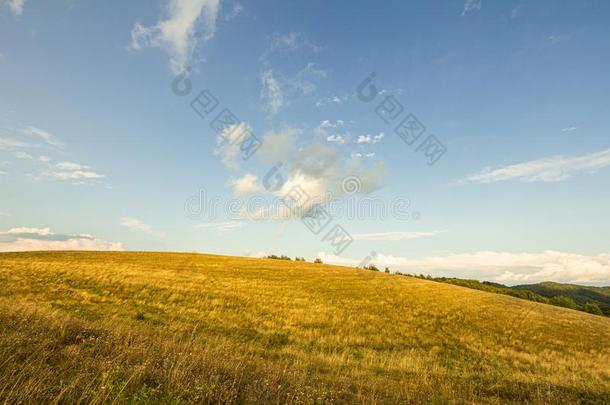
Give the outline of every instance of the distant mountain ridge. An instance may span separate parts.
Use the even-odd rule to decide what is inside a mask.
[[[585,305],[592,302],[597,304],[605,315],[610,315],[610,286],[606,287],[595,287],[570,284],[565,284],[554,282],[542,282],[537,284],[521,285],[511,287],[515,289],[532,292],[548,298],[552,298],[560,296],[568,297],[574,300],[578,305]]]
[[[431,280],[494,293],[508,295],[523,299],[572,309],[599,315],[610,316],[610,287],[601,287],[585,286],[570,284],[565,284],[554,282],[544,282],[526,285],[508,286],[494,282],[442,277],[436,278],[429,276],[420,275],[415,277]]]

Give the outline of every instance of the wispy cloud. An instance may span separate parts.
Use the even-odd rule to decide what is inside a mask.
[[[10,137],[0,137],[0,150],[11,150],[35,148],[40,147],[44,145],[51,146],[58,148],[64,144],[54,135],[49,132],[33,126],[29,126],[21,129],[13,130],[13,135]],[[40,141],[44,141],[41,145]]]
[[[152,48],[156,47],[164,50],[170,56],[169,65],[171,70],[176,74],[185,70],[199,42],[197,34],[202,31],[204,41],[211,39],[215,33],[217,16],[221,0],[170,0],[166,12],[166,16],[155,25],[147,27],[139,23],[135,24],[131,32],[131,41],[130,49],[140,49],[146,47]]]
[[[272,36],[269,52],[286,51],[292,51],[304,48],[307,48],[314,52],[318,52],[322,49],[310,41],[303,33],[295,32],[288,32],[290,33],[282,34],[277,33]]]
[[[24,132],[30,135],[37,137],[41,139],[46,143],[52,146],[61,147],[63,144],[57,137],[49,132],[39,128],[32,126],[28,126],[30,127],[25,128]]]
[[[95,238],[90,235],[56,234],[48,228],[17,227],[0,233],[0,252],[30,251],[55,250],[84,250],[107,251],[120,251],[124,249],[121,243],[107,241]]]
[[[577,130],[577,127],[573,126],[569,126],[571,127],[566,127],[561,130],[563,132],[571,132]]]
[[[215,150],[215,154],[221,156],[222,162],[226,167],[236,170],[240,169],[240,161],[237,159],[240,153],[241,142],[239,141],[253,130],[245,123],[241,123],[232,125],[224,129],[221,133],[217,134],[217,147]]]
[[[157,237],[163,237],[166,235],[162,232],[159,232],[154,230],[152,226],[147,224],[136,218],[130,217],[122,217],[121,220],[121,225],[133,231],[137,231]]]
[[[237,17],[243,13],[244,9],[243,5],[237,2],[232,5],[230,10],[226,12],[223,12],[223,16],[221,17],[224,21],[228,21],[233,19]]]
[[[16,151],[11,153],[18,159],[25,160],[32,160],[33,158],[33,156],[26,152],[20,151]]]
[[[296,32],[291,32],[286,34],[276,34],[271,38],[269,46],[262,54],[259,59],[262,65],[260,77],[261,81],[261,98],[264,103],[264,108],[269,115],[273,116],[296,99],[313,92],[317,89],[319,81],[327,77],[327,72],[319,68],[312,62],[308,62],[299,70],[286,71],[287,63],[278,63],[283,62],[288,58],[293,64],[297,57],[301,57],[305,54],[312,57],[321,49],[308,40],[303,34]]]
[[[453,253],[443,256],[435,256],[420,258],[414,258],[377,254],[374,261],[377,266],[388,266],[394,271],[405,273],[428,274],[439,276],[466,278],[473,278],[481,280],[487,280],[511,284],[534,283],[544,281],[554,281],[568,283],[607,285],[610,278],[610,254],[586,255],[554,251],[547,251],[539,253],[517,253],[485,251],[470,253]],[[360,260],[346,258],[320,253],[319,255],[325,263],[330,263],[354,266],[359,264]]]
[[[286,103],[282,87],[278,79],[274,75],[272,70],[269,69],[264,71],[261,75],[262,92],[261,96],[265,104],[266,111],[272,115],[276,114]]]
[[[565,156],[561,155],[498,168],[486,168],[482,172],[471,175],[463,182],[488,183],[511,180],[519,180],[529,182],[552,182],[566,180],[579,173],[586,173],[591,174],[596,172],[605,167],[610,166],[610,149],[581,156]]]
[[[237,221],[229,221],[225,222],[215,223],[210,223],[200,224],[194,225],[194,228],[199,229],[209,229],[218,232],[222,233],[229,232],[242,227],[243,222]]]
[[[17,139],[9,137],[0,137],[0,150],[12,151],[18,149],[29,148],[33,146],[29,144]]]
[[[22,15],[25,2],[25,0],[3,0],[1,1],[0,2],[0,6],[5,6],[9,8],[12,13],[16,16],[20,16]]]
[[[438,231],[416,232],[410,232],[395,231],[391,232],[367,233],[354,234],[353,237],[355,240],[366,241],[392,241],[409,240],[429,237],[433,237],[439,233]]]
[[[271,115],[275,115],[283,108],[287,106],[294,100],[304,95],[310,94],[317,89],[319,81],[327,77],[326,71],[318,68],[313,63],[309,63],[294,75],[287,76],[279,75],[271,68],[265,69],[261,74],[261,97],[265,105],[265,110]]]
[[[464,6],[463,11],[461,15],[464,16],[469,13],[472,12],[480,10],[482,7],[482,0],[466,0]]]
[[[105,178],[105,176],[91,170],[89,166],[79,164],[72,162],[64,161],[56,164],[50,168],[42,172],[42,176],[53,178],[64,181],[69,180],[93,180]]]

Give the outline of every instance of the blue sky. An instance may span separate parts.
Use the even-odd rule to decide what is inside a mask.
[[[367,261],[399,271],[494,280],[510,284],[550,280],[592,284],[610,284],[610,135],[610,34],[608,2],[507,1],[325,2],[182,0],[123,2],[0,0],[0,251],[43,249],[77,249],[194,251],[238,255],[286,254],[354,266]],[[396,134],[396,126],[411,114],[426,130],[410,145]],[[205,90],[218,103],[209,114],[198,115],[190,105]],[[374,71],[375,99],[366,103],[357,88]],[[211,123],[226,107],[240,122],[213,129]],[[309,197],[296,212],[283,202],[296,189]],[[280,161],[279,183],[270,188],[263,179]],[[240,147],[246,138],[261,146],[246,160]],[[216,213],[197,209],[201,195],[217,204]],[[325,219],[313,227],[302,214],[313,209]]]

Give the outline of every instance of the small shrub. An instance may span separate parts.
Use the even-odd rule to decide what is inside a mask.
[[[285,255],[278,256],[276,255],[269,255],[264,258],[268,259],[281,260],[286,260],[290,261],[293,260],[289,257]]]
[[[304,262],[306,261],[304,257],[295,257],[295,261],[299,261]]]
[[[314,261],[314,263],[319,264],[323,264],[323,262],[320,258],[316,258]]]

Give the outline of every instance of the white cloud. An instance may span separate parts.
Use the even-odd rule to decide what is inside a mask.
[[[351,98],[347,95],[339,96],[341,95],[333,95],[333,96],[321,98],[315,103],[316,107],[322,107],[331,104],[337,105],[347,101]]]
[[[256,193],[264,190],[258,180],[258,177],[252,174],[248,173],[242,177],[231,181],[231,184],[233,188],[235,193],[239,195]]]
[[[245,250],[243,254],[244,257],[263,258],[269,255],[269,253],[262,251],[257,251]]]
[[[339,198],[346,195],[363,194],[368,194],[380,188],[383,179],[384,163],[366,166],[358,159],[342,157],[333,145],[322,143],[314,143],[306,146],[302,146],[295,151],[281,157],[282,166],[278,171],[276,166],[273,183],[278,184],[279,188],[270,192],[276,197],[282,199],[298,190],[308,196],[295,209],[291,209],[282,203],[278,206],[261,207],[254,212],[250,211],[242,213],[245,218],[253,220],[268,219],[286,220],[300,217],[314,206],[327,204],[332,198]],[[350,179],[350,188],[345,187],[345,179]]]
[[[383,132],[376,135],[359,135],[356,141],[357,144],[375,144],[380,142],[385,136]]]
[[[464,6],[463,10],[462,15],[463,16],[471,12],[477,11],[481,9],[482,5],[482,0],[466,0]]]
[[[45,236],[52,235],[50,228],[41,228],[23,227],[19,227],[17,228],[13,228],[3,233],[12,235],[17,234],[34,234],[42,236]]]
[[[332,142],[340,144],[344,144],[346,143],[346,139],[345,136],[338,134],[330,134],[332,135],[328,135],[326,139],[327,139],[328,142]]]
[[[610,149],[581,156],[556,156],[503,167],[497,168],[486,168],[482,172],[474,174],[468,177],[465,182],[488,183],[511,180],[516,179],[529,182],[550,182],[566,180],[579,173],[585,173],[592,174],[605,167],[610,166]]]
[[[569,127],[564,128],[560,131],[565,132],[571,132],[576,130],[577,128],[578,127],[571,126]]]
[[[366,233],[356,234],[353,235],[355,240],[368,241],[395,241],[417,239],[422,238],[436,236],[439,232],[435,231],[421,232],[406,232],[396,231],[394,232]]]
[[[376,157],[376,153],[372,152],[364,154],[359,152],[354,152],[356,151],[350,153],[350,155],[352,159],[360,159],[364,157],[371,159],[375,158]]]
[[[229,232],[241,227],[244,223],[237,221],[226,221],[228,222],[213,223],[199,224],[194,226],[194,228],[201,229],[210,229],[222,233]]]
[[[485,251],[470,253],[453,253],[443,256],[416,258],[410,258],[378,254],[373,262],[378,266],[388,266],[394,271],[405,273],[423,274],[494,281],[509,284],[516,284],[535,283],[545,281],[598,285],[608,285],[610,278],[610,254],[586,255],[554,251],[547,251],[539,253],[516,253]],[[357,266],[361,261],[322,253],[318,256],[328,263]]]
[[[163,237],[166,235],[162,232],[159,232],[154,230],[152,226],[147,224],[136,218],[130,217],[122,217],[121,220],[121,225],[133,231],[138,231],[157,237]]]
[[[68,162],[64,161],[65,162],[60,162],[55,166],[59,169],[62,170],[66,170],[73,171],[87,169],[87,166],[84,166],[80,164],[72,162]]]
[[[171,71],[177,74],[185,70],[194,51],[198,45],[198,33],[203,31],[203,38],[206,42],[214,36],[220,0],[170,0],[166,12],[166,17],[153,26],[146,27],[137,22],[134,26],[131,33],[131,49],[140,49],[144,47],[157,47],[163,49],[170,57],[169,64]]]
[[[349,190],[351,194],[357,193],[362,194],[367,194],[377,190],[381,185],[385,166],[381,163],[368,167],[363,165],[359,159],[350,159],[341,158],[336,148],[328,144],[315,143],[299,149],[295,155],[287,156],[284,160],[288,174],[286,180],[276,195],[281,197],[287,195],[296,187],[300,188],[310,199],[290,216],[299,216],[315,205],[324,204],[332,198],[338,198],[348,193],[345,189],[344,179],[349,178],[354,179],[356,184],[355,190]]]
[[[2,0],[4,1],[0,1],[0,5],[3,5],[9,8],[12,13],[16,16],[21,16],[23,12],[23,8],[25,3],[25,0]]]
[[[321,121],[319,125],[314,129],[314,133],[322,138],[324,138],[329,142],[331,142],[343,145],[347,142],[348,133],[343,133],[335,132],[341,130],[339,129],[345,125],[345,121],[339,119],[333,122],[329,120],[325,120]]]
[[[0,252],[32,251],[55,250],[84,250],[107,251],[119,251],[124,250],[121,243],[111,242],[103,240],[97,239],[89,235],[71,235],[55,234],[48,228],[37,228],[22,227],[11,229],[0,233]]]
[[[329,120],[325,120],[321,121],[318,127],[318,128],[323,129],[332,128],[336,128],[341,127],[345,125],[345,121],[340,119],[333,122]]]

